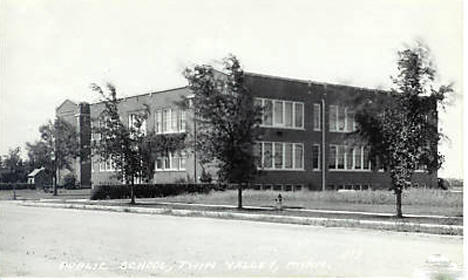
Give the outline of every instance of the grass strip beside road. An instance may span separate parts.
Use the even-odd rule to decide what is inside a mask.
[[[40,202],[24,202],[30,206],[44,206],[91,210],[101,210],[136,213],[159,214],[182,216],[206,217],[230,219],[240,219],[269,222],[301,224],[334,227],[346,227],[411,232],[420,232],[440,234],[459,235],[463,234],[462,219],[456,219],[405,218],[401,219],[390,217],[335,214],[298,212],[293,210],[284,211],[272,210],[266,210],[254,208],[237,209],[222,207],[210,207],[190,205],[184,205],[176,204],[172,205],[153,203],[138,203],[135,205],[129,205],[128,202],[122,200],[103,203],[103,201],[79,201],[72,202],[60,201],[48,202],[44,201]]]

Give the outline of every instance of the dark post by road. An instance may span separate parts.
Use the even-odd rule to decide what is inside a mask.
[[[54,151],[51,152],[51,157],[53,168],[53,195],[56,196],[57,196],[57,187],[56,166],[56,159]]]

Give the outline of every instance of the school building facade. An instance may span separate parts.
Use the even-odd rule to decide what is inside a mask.
[[[301,190],[378,189],[388,189],[391,184],[389,173],[371,164],[366,146],[347,142],[348,134],[356,129],[354,100],[360,96],[376,98],[383,93],[379,90],[285,78],[251,73],[245,73],[245,86],[255,97],[255,101],[264,108],[262,122],[260,126],[261,136],[255,147],[258,160],[257,165],[261,171],[252,183],[256,189],[295,191]],[[76,103],[66,99],[56,110],[56,114],[76,126],[80,141],[81,152],[74,165],[74,172],[81,185],[94,185],[119,182],[113,162],[102,162],[92,154],[90,146],[95,135],[92,128],[104,109],[103,103]],[[185,133],[194,131],[194,123],[190,110],[183,111],[176,104],[183,96],[187,97],[193,94],[187,87],[166,90],[123,98],[119,105],[119,112],[127,125],[131,125],[134,114],[145,108],[144,104],[149,105],[150,116],[143,125],[145,130],[152,130],[158,133]],[[186,151],[163,158],[158,158],[155,164],[153,183],[198,182],[202,170],[196,154],[190,146]],[[429,174],[419,169],[413,176],[413,187],[437,187],[437,172]]]

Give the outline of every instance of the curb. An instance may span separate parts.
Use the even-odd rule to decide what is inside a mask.
[[[401,221],[378,221],[368,220],[348,219],[292,216],[274,215],[214,211],[189,210],[165,208],[148,208],[142,207],[120,206],[93,205],[79,204],[33,202],[22,202],[21,205],[26,206],[54,208],[107,211],[145,214],[168,215],[187,217],[202,217],[224,219],[229,219],[255,221],[278,223],[295,224],[328,227],[345,227],[371,229],[404,232],[414,232],[449,235],[463,235],[463,226],[455,225],[420,224]]]

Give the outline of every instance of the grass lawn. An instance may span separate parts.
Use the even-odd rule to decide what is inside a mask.
[[[389,191],[372,191],[338,192],[334,191],[316,192],[303,191],[301,192],[281,192],[283,199],[283,205],[287,207],[292,207],[312,209],[356,211],[391,213],[395,212],[395,197],[393,193]],[[463,213],[463,194],[439,190],[409,190],[404,192],[403,197],[403,213],[410,214],[442,215],[462,217]],[[171,197],[161,198],[156,198],[157,201],[208,204],[216,204],[237,205],[237,190],[230,190],[222,192],[212,192],[208,194],[188,194]],[[273,191],[261,191],[247,190],[243,192],[243,204],[246,206],[272,206],[279,192]]]
[[[66,189],[58,189],[58,195],[53,197],[53,193],[45,192],[42,190],[37,190],[25,189],[23,190],[16,190],[16,196],[18,200],[23,199],[31,200],[32,199],[66,199],[89,198],[91,190],[89,189],[68,190]],[[0,200],[13,200],[13,190],[0,190]]]

